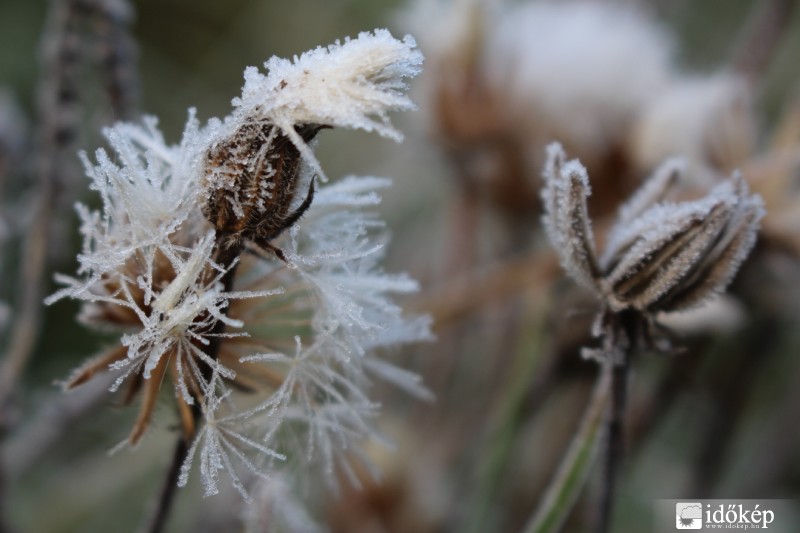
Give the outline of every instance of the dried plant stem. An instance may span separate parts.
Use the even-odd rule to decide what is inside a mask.
[[[485,447],[487,458],[483,462],[475,487],[474,500],[465,530],[469,532],[486,531],[490,516],[492,506],[495,502],[503,474],[509,466],[509,458],[515,437],[525,416],[525,402],[528,396],[528,392],[538,381],[537,369],[540,363],[544,337],[544,313],[540,313],[531,338],[522,346],[518,346],[515,352],[515,358],[511,361],[506,373],[506,392],[497,406],[489,416],[493,421]]]
[[[609,402],[611,379],[610,365],[606,365],[599,373],[594,389],[575,436],[572,441],[535,513],[530,518],[523,533],[554,533],[561,530],[564,523],[582,490],[589,475],[597,455],[597,449],[601,438],[604,418]]]
[[[49,5],[48,16],[41,43],[42,50],[40,76],[38,86],[38,118],[34,170],[35,193],[28,227],[24,239],[18,286],[17,313],[5,356],[0,367],[0,439],[4,439],[9,423],[7,411],[17,384],[33,354],[40,332],[42,319],[41,312],[47,256],[53,245],[54,214],[63,205],[59,200],[67,197],[70,167],[62,162],[66,154],[72,155],[80,126],[81,107],[80,94],[85,38],[81,29],[92,13],[93,3],[80,0],[52,0]],[[2,499],[5,471],[0,469],[0,501]],[[130,18],[120,22],[117,29],[123,32]],[[126,7],[126,0],[109,0],[116,5]],[[0,504],[0,529],[6,516]],[[116,68],[112,61],[105,60],[109,68]]]
[[[130,33],[133,20],[133,8],[128,0],[96,0],[95,31],[98,41],[99,62],[103,65],[102,74],[106,92],[109,101],[111,114],[115,120],[128,120],[134,117],[138,108],[138,100],[139,86],[137,66],[137,58],[138,52],[136,44]]]
[[[73,2],[51,2],[47,24],[42,41],[41,73],[39,82],[37,139],[35,175],[36,194],[22,254],[18,286],[19,292],[16,317],[6,355],[0,370],[0,424],[5,425],[5,411],[14,387],[32,353],[39,329],[42,292],[42,281],[51,215],[57,194],[57,184],[62,171],[57,162],[60,154],[70,147],[75,136],[77,125],[75,115],[77,89],[76,65],[79,55],[75,30],[76,17]]]
[[[57,161],[60,154],[71,145],[76,126],[74,110],[75,106],[75,65],[78,55],[72,35],[75,17],[70,2],[52,2],[43,41],[43,53],[39,86],[39,117],[35,172],[36,189],[31,211],[32,215],[25,236],[18,282],[17,310],[6,353],[0,366],[0,442],[4,442],[10,423],[8,412],[18,382],[33,353],[41,323],[41,300],[43,296],[43,284],[51,216],[56,200],[56,182],[61,171]],[[6,472],[0,468],[0,530],[6,530],[5,494]]]
[[[6,356],[0,369],[0,425],[6,426],[7,422],[5,411],[15,386],[29,359],[38,333],[40,322],[40,308],[43,295],[41,279],[44,270],[47,241],[47,219],[43,214],[47,209],[47,199],[43,197],[50,195],[45,193],[33,210],[36,214],[42,214],[42,218],[36,218],[28,232],[23,252],[22,265],[20,269],[20,291],[17,315]]]
[[[162,531],[169,517],[173,504],[181,467],[185,461],[191,445],[190,440],[182,433],[178,438],[173,456],[161,489],[156,500],[153,511],[142,531],[150,533],[158,533]],[[219,244],[214,261],[227,271],[221,280],[224,292],[232,291],[239,258],[242,251],[241,246],[226,247]],[[222,340],[221,334],[225,332],[225,323],[218,319],[211,332],[209,344],[206,348],[206,354],[213,360],[217,360]],[[196,428],[202,417],[201,399],[196,398],[192,408],[192,416]],[[203,370],[203,378],[210,381],[212,377],[213,369],[207,366]],[[224,242],[226,236],[219,234],[217,243]],[[223,309],[223,313],[227,313],[227,309]]]
[[[784,34],[790,23],[796,0],[770,0],[762,2],[755,2],[751,12],[732,53],[731,62],[734,69],[746,77],[755,87],[767,69]]]
[[[150,519],[148,527],[144,531],[151,533],[160,533],[163,529],[169,515],[172,505],[177,487],[178,479],[181,467],[186,457],[190,445],[182,435],[177,441],[171,462],[162,486]]]
[[[627,393],[631,362],[636,346],[639,325],[641,317],[634,311],[623,311],[615,316],[615,338],[621,341],[617,343],[619,353],[605,364],[611,365],[611,392],[609,413],[606,425],[607,440],[604,459],[598,517],[595,533],[608,533],[611,529],[612,517],[620,470],[623,462],[625,447],[625,418],[627,402]]]
[[[627,399],[627,383],[629,371],[629,365],[627,358],[623,364],[615,365],[612,370],[611,403],[609,417],[607,424],[607,442],[604,459],[602,487],[598,525],[596,529],[596,533],[605,533],[610,531],[611,522],[618,475],[624,452],[624,443],[623,439],[624,427],[624,416]]]

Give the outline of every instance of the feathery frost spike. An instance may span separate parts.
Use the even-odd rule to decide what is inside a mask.
[[[397,141],[402,140],[402,134],[392,126],[387,112],[415,109],[414,105],[405,93],[405,80],[420,74],[423,58],[412,36],[405,36],[403,40],[396,40],[385,28],[361,33],[355,39],[350,39],[303,53],[292,61],[274,57],[264,64],[268,74],[263,74],[253,67],[246,68],[244,85],[241,97],[234,100],[236,122],[240,124],[245,121],[265,121],[277,126],[293,143],[318,174],[325,176],[306,142],[294,131],[297,125],[333,126],[373,131]]]

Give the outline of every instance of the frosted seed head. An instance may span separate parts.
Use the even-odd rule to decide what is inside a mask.
[[[205,200],[202,206],[203,214],[222,236],[230,235],[235,239],[261,240],[265,244],[285,229],[290,210],[294,204],[301,170],[301,154],[296,145],[274,125],[266,121],[245,122],[228,137],[215,141],[205,153],[205,170],[202,182]],[[314,125],[297,126],[295,133],[301,137],[303,143],[309,143],[322,127]]]
[[[240,98],[234,100],[238,115],[264,119],[285,129],[287,125],[315,124],[375,131],[383,135],[400,141],[401,135],[392,127],[387,112],[413,109],[414,105],[405,93],[406,87],[405,80],[416,76],[421,70],[423,59],[411,35],[398,41],[385,28],[363,33],[354,39],[349,39],[303,53],[292,61],[273,57],[265,63],[267,74],[262,74],[252,67],[245,70],[245,84]]]

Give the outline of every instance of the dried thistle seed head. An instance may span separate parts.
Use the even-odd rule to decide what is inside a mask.
[[[297,192],[301,161],[301,155],[296,145],[277,127],[268,122],[252,121],[243,124],[227,137],[212,144],[205,154],[205,171],[202,183],[206,199],[201,211],[218,232],[233,243],[240,243],[244,238],[265,246],[293,223],[303,212],[290,213]],[[310,142],[323,127],[318,125],[303,125],[294,128],[305,144]]]
[[[704,198],[692,202],[672,203],[664,201],[684,169],[680,161],[670,161],[661,167],[621,209],[601,261],[597,261],[585,201],[589,193],[589,184],[583,168],[577,161],[567,161],[559,144],[553,144],[548,149],[548,161],[543,174],[546,181],[543,197],[545,208],[544,221],[548,236],[556,248],[564,267],[576,281],[593,290],[603,300],[604,308],[614,313],[633,310],[648,316],[660,311],[675,311],[695,305],[722,291],[732,279],[739,266],[754,245],[759,221],[763,215],[762,200],[756,195],[751,195],[741,175],[735,174],[731,180],[716,187]]]

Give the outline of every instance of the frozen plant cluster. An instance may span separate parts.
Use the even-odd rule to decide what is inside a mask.
[[[329,481],[335,484],[335,465],[347,472],[349,461],[359,457],[360,442],[374,435],[372,422],[380,407],[367,395],[374,379],[391,382],[421,396],[428,395],[416,376],[382,359],[393,347],[430,338],[428,317],[406,316],[393,297],[417,290],[417,282],[404,275],[386,274],[380,266],[386,243],[382,222],[370,209],[380,202],[379,190],[389,185],[387,179],[349,177],[315,189],[314,181],[324,176],[310,144],[316,132],[329,127],[363,128],[399,141],[401,137],[388,120],[388,112],[413,108],[404,83],[420,72],[422,57],[411,36],[398,41],[385,30],[377,30],[288,60],[271,58],[265,74],[248,67],[243,90],[230,116],[201,125],[192,110],[179,145],[168,145],[152,117],[141,125],[117,124],[105,132],[114,154],[98,149],[93,162],[82,156],[93,189],[101,196],[102,211],[78,205],[83,243],[77,276],[58,276],[63,288],[48,298],[48,304],[67,297],[84,302],[81,318],[85,324],[122,331],[119,345],[85,363],[65,382],[68,389],[106,371],[116,372],[113,390],[124,388],[124,400],[141,399],[140,413],[127,442],[135,446],[149,427],[161,388],[170,389],[189,450],[178,482],[184,485],[197,466],[207,495],[218,492],[220,475],[227,476],[246,499],[249,477],[265,477],[284,461],[299,458],[296,465],[321,463]],[[220,145],[237,156],[210,180],[211,159]],[[272,214],[270,239],[256,243],[248,241],[263,214]]]
[[[686,163],[676,159],[666,161],[619,210],[618,216],[607,237],[604,253],[597,253],[586,201],[591,192],[587,171],[578,160],[567,161],[562,146],[555,142],[547,147],[547,162],[543,174],[546,185],[542,192],[544,207],[543,221],[549,240],[558,253],[562,266],[574,280],[596,294],[603,307],[593,328],[593,334],[603,340],[603,347],[598,350],[585,350],[585,355],[616,363],[617,354],[639,340],[630,337],[631,331],[621,331],[618,319],[624,313],[653,327],[658,313],[680,311],[702,304],[726,288],[755,244],[760,221],[764,214],[763,203],[759,195],[751,195],[742,175],[736,172],[731,179],[716,186],[704,197],[693,201],[675,202],[671,199]]]

